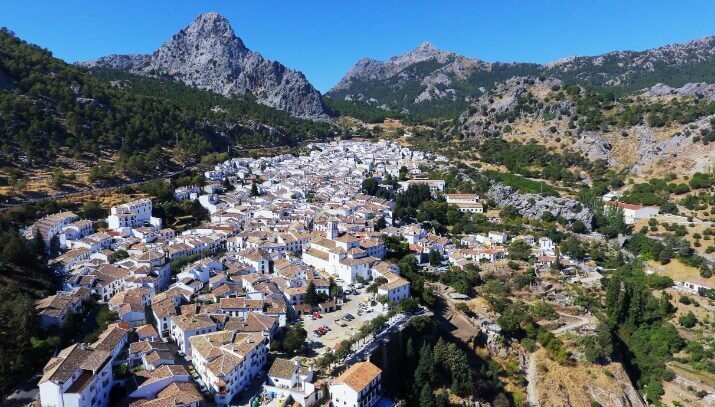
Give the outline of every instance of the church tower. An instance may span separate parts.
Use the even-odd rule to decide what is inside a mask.
[[[326,238],[330,240],[335,240],[338,236],[338,222],[333,220],[326,222]]]

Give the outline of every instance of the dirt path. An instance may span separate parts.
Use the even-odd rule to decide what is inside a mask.
[[[577,329],[582,326],[588,324],[597,322],[594,316],[583,316],[567,314],[558,312],[559,315],[565,317],[577,319],[578,321],[571,323],[551,331],[554,334],[558,334]]]
[[[538,407],[539,405],[538,396],[536,386],[536,359],[533,353],[529,355],[529,360],[527,372],[527,379],[528,383],[527,388],[527,401],[531,407]]]
[[[447,292],[446,287],[438,283],[433,285],[434,291],[439,300],[435,310],[435,314],[440,317],[437,321],[445,327],[445,330],[466,343],[470,343],[474,337],[478,334],[479,330],[472,322],[459,311],[456,308],[455,302],[449,296]]]

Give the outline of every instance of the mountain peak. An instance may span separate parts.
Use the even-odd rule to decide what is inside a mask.
[[[214,12],[209,12],[198,15],[194,21],[182,30],[176,35],[187,35],[196,39],[207,38],[222,38],[238,44],[241,48],[245,48],[244,44],[235,34],[229,21],[221,14]]]
[[[413,51],[423,51],[438,52],[439,50],[432,42],[428,41],[424,41]]]
[[[197,16],[196,19],[186,28],[197,27],[201,27],[206,29],[210,29],[214,31],[225,33],[230,33],[231,35],[235,35],[229,21],[222,15],[218,13],[214,12],[210,12],[206,13],[203,13]]]
[[[194,21],[174,35],[158,49],[149,56],[111,56],[88,62],[84,66],[106,66],[130,70],[136,73],[150,75],[165,75],[186,85],[212,91],[226,96],[252,94],[258,102],[278,109],[287,111],[299,117],[315,119],[326,119],[327,115],[319,93],[306,79],[302,73],[287,68],[282,64],[263,58],[259,53],[249,50],[234,32],[228,20],[219,13],[209,12],[197,16]]]

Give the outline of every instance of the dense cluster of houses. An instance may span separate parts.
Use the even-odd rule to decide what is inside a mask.
[[[399,275],[399,268],[382,260],[387,252],[375,224],[380,219],[392,225],[393,202],[360,193],[361,183],[366,176],[397,176],[403,166],[415,174],[429,157],[391,143],[339,142],[312,145],[310,155],[296,157],[288,155],[254,159],[231,159],[206,172],[207,185],[176,188],[175,200],[196,200],[211,214],[207,222],[179,233],[163,226],[162,220],[152,216],[152,200],[140,199],[112,207],[104,227],[96,231],[94,224],[68,211],[43,218],[25,232],[28,240],[40,235],[48,246],[60,251],[49,263],[64,282],[61,291],[35,303],[44,327],[62,326],[70,315],[86,311],[89,306],[106,306],[119,317],[94,343],[79,343],[64,349],[46,365],[40,385],[40,402],[47,406],[106,406],[113,383],[112,366],[127,364],[134,373],[120,380],[137,384],[129,396],[131,405],[198,405],[201,399],[179,357],[189,358],[206,390],[219,405],[229,404],[266,365],[268,348],[275,333],[290,320],[315,311],[329,312],[340,305],[339,288],[381,277],[378,293],[396,303],[410,295],[410,283]],[[285,388],[288,379],[294,396],[311,405],[319,394],[309,370],[286,361],[267,382],[277,389]],[[426,240],[415,244],[442,248],[446,242]],[[322,301],[318,304],[306,302],[317,294]],[[178,354],[170,351],[167,342],[173,342]],[[234,187],[224,191],[226,180]],[[444,188],[438,181],[429,187]]]
[[[520,240],[530,247],[539,267],[570,260],[559,255],[554,242],[546,237],[510,236],[500,231],[463,235],[458,242],[415,224],[393,226],[394,202],[361,193],[364,178],[400,177],[406,169],[409,180],[398,183],[399,188],[426,184],[434,194],[443,194],[445,181],[426,178],[423,165],[439,159],[389,142],[343,141],[311,145],[309,155],[230,159],[205,172],[206,186],[184,186],[173,191],[176,201],[195,200],[209,212],[209,220],[181,232],[163,226],[162,220],[152,216],[153,202],[144,198],[112,207],[105,226],[96,231],[93,223],[68,211],[44,217],[24,232],[29,240],[41,236],[50,251],[60,250],[50,263],[64,283],[61,291],[35,303],[43,327],[62,326],[71,315],[81,313],[97,303],[116,313],[118,321],[107,328],[95,343],[77,344],[65,349],[47,364],[40,385],[42,406],[107,406],[113,365],[127,364],[133,372],[128,379],[135,384],[129,396],[130,405],[198,405],[203,398],[190,379],[192,375],[220,406],[230,404],[266,366],[268,349],[275,334],[290,321],[312,312],[331,312],[341,305],[340,289],[377,279],[377,294],[395,304],[410,296],[410,284],[395,265],[384,260],[386,251],[383,234],[404,240],[420,262],[437,259],[456,268],[505,258],[510,244]],[[380,393],[380,369],[368,362],[355,364],[330,383],[328,395],[316,382],[311,369],[291,360],[277,359],[268,370],[265,391],[308,407],[329,396],[335,405],[374,405]],[[484,213],[484,206],[476,194],[444,194],[446,201],[463,212]],[[189,373],[179,358],[190,360],[196,372]],[[376,231],[378,221],[388,226]]]

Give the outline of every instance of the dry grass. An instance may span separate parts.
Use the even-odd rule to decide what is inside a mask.
[[[680,405],[687,406],[705,406],[704,401],[698,397],[695,393],[699,388],[710,393],[715,392],[715,375],[702,372],[696,372],[687,366],[676,362],[670,362],[667,367],[674,371],[677,376],[686,380],[677,380],[663,383],[664,394],[661,399],[662,405],[674,405],[677,401]],[[692,385],[681,385],[678,381],[685,383],[692,383]]]
[[[649,261],[647,264],[648,269],[652,270],[662,275],[667,276],[676,281],[688,281],[706,285],[715,288],[715,276],[706,279],[700,276],[700,273],[698,269],[685,265],[676,259],[672,259],[668,264],[664,265],[654,261]]]
[[[630,381],[620,363],[611,363],[603,366],[586,363],[579,363],[573,366],[566,366],[558,364],[547,357],[544,350],[538,350],[535,355],[537,364],[536,385],[539,402],[542,407],[557,406],[577,406],[590,407],[592,401],[597,401],[602,406],[611,406],[622,405],[626,392],[634,394]],[[630,400],[634,403],[638,400]]]

